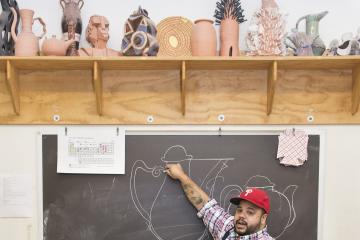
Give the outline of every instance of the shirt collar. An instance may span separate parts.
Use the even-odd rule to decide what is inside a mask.
[[[241,236],[238,238],[236,239],[243,240],[252,240],[261,239],[263,238],[261,237],[268,236],[267,230],[267,226],[264,226],[266,227],[261,230],[255,233],[249,235],[243,236]],[[235,234],[238,236],[239,236],[237,233]]]

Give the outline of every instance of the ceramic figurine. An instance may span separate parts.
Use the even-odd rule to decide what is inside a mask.
[[[10,8],[13,8],[17,14],[17,16],[15,28],[15,32],[17,35],[18,31],[18,27],[20,20],[20,14],[17,2],[14,0],[1,0],[2,11],[0,17],[0,26],[2,33],[0,39],[0,56],[10,56],[15,54],[15,42],[11,35],[11,28],[12,24],[15,20],[14,15]]]
[[[68,49],[66,55],[69,56],[79,56],[78,52],[80,39],[82,30],[82,21],[80,11],[84,4],[84,0],[60,0],[60,3],[63,9],[63,15],[61,23],[62,28],[63,38],[65,41],[75,39],[75,41]]]
[[[355,37],[354,38],[353,33],[349,32],[342,35],[341,42],[337,48],[336,53],[341,56],[354,55],[359,55],[360,53],[359,41],[358,41],[357,37]]]
[[[154,23],[148,16],[148,12],[140,7],[130,16],[125,24],[124,31],[124,37],[122,41],[122,51],[123,55],[130,56],[156,56],[159,50],[159,45],[156,36],[157,32],[156,27]]]
[[[287,51],[289,51],[293,52],[295,56],[312,56],[314,55],[312,47],[312,44],[314,40],[313,37],[303,32],[298,32],[297,29],[293,29],[291,35],[287,37],[285,42],[287,43],[288,49]],[[286,54],[289,55],[291,54]]]
[[[102,16],[95,15],[90,17],[88,25],[86,31],[86,39],[92,47],[90,48],[80,48],[79,51],[80,56],[118,56],[121,54],[114,50],[107,48],[107,43],[109,39],[109,23],[106,17]]]
[[[319,24],[320,20],[328,14],[328,11],[325,11],[317,14],[310,14],[302,17],[297,21],[296,25],[296,29],[299,30],[299,25],[302,20],[306,20],[306,34],[312,37],[313,37],[314,41],[313,40],[312,46],[313,52],[315,56],[322,56],[326,48],[325,44],[324,44],[319,35]]]
[[[237,56],[240,54],[239,47],[239,26],[242,22],[246,21],[243,12],[244,10],[242,9],[240,0],[222,0],[217,3],[217,8],[214,16],[216,20],[216,24],[220,26],[220,56]]]
[[[22,25],[22,31],[17,35],[15,30],[17,23],[17,13],[15,9],[11,8],[13,14],[15,19],[12,25],[11,32],[12,37],[15,42],[15,56],[34,56],[39,55],[39,41],[46,33],[46,26],[44,22],[41,18],[33,18],[34,14],[34,11],[29,9],[21,9],[20,14]],[[32,27],[35,20],[38,20],[42,24],[43,28],[43,34],[39,37],[35,36],[35,35],[32,31]]]
[[[286,26],[285,16],[281,13],[277,4],[274,0],[262,0],[262,5],[260,9],[254,13],[246,38],[246,42],[249,49],[248,55],[256,56],[258,55],[262,56],[283,55],[286,53],[284,41],[285,37],[285,24]]]

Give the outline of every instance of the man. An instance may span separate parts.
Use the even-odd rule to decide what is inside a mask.
[[[199,211],[198,216],[203,219],[205,225],[215,240],[270,240],[274,239],[267,232],[266,222],[270,209],[270,205],[269,198],[266,193],[262,190],[254,188],[247,189],[245,192],[240,193],[239,197],[235,197],[230,200],[230,202],[238,206],[234,215],[232,216],[219,206],[215,199],[210,200],[208,195],[189,177],[185,173],[180,164],[167,164],[165,170],[168,175],[175,180],[179,180],[181,184],[186,196],[193,206]]]

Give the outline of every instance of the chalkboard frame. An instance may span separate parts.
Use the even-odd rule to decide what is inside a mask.
[[[82,127],[70,127],[73,128],[85,128],[109,131],[109,127],[113,132],[118,128],[125,131],[125,135],[278,135],[288,127],[286,127],[279,129],[279,127],[273,128],[243,127],[229,127],[199,126],[144,126],[125,126],[127,127],[112,126],[101,127],[95,126],[87,127],[80,126]],[[319,188],[318,193],[318,224],[317,239],[322,240],[324,235],[323,232],[324,212],[325,184],[325,160],[326,134],[325,130],[315,128],[303,127],[299,126],[294,128],[303,130],[310,135],[318,135],[320,139],[319,160],[319,180],[318,184]],[[47,130],[40,130],[36,140],[38,148],[37,154],[38,156],[37,173],[38,197],[38,229],[39,239],[43,239],[43,185],[42,146],[42,139],[43,135],[54,135],[63,134],[67,131],[68,127],[62,126],[53,130],[45,129]]]

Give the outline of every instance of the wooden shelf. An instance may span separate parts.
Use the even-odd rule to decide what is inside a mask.
[[[154,114],[158,124],[311,124],[305,117],[298,116],[315,114],[319,116],[314,123],[323,124],[338,124],[342,123],[355,124],[360,123],[358,111],[360,99],[360,56],[343,57],[197,57],[177,58],[153,57],[0,57],[0,71],[5,72],[0,80],[0,106],[5,106],[9,98],[12,106],[12,114],[7,107],[0,111],[0,124],[9,124],[146,124],[145,117]],[[87,79],[92,81],[91,86],[95,101],[92,111],[88,90],[84,85]],[[58,115],[68,116],[55,123],[49,115]],[[217,114],[228,116],[224,122],[219,122],[216,118]],[[294,103],[294,99],[300,99],[302,95],[307,100],[303,103]],[[295,98],[285,102],[285,97],[292,93]],[[116,112],[116,107],[125,108],[123,112]],[[58,99],[58,95],[63,95],[66,99]],[[177,71],[178,84],[174,83],[176,76]],[[330,77],[331,87],[326,81]],[[73,100],[73,104],[64,103]],[[126,108],[121,104],[126,101]],[[46,108],[46,115],[41,113]],[[350,80],[352,84],[347,90]],[[322,99],[326,94],[326,102]],[[86,107],[76,106],[77,103]],[[31,110],[35,106],[36,112]],[[138,72],[138,76],[132,72]],[[112,103],[106,106],[106,102]]]

